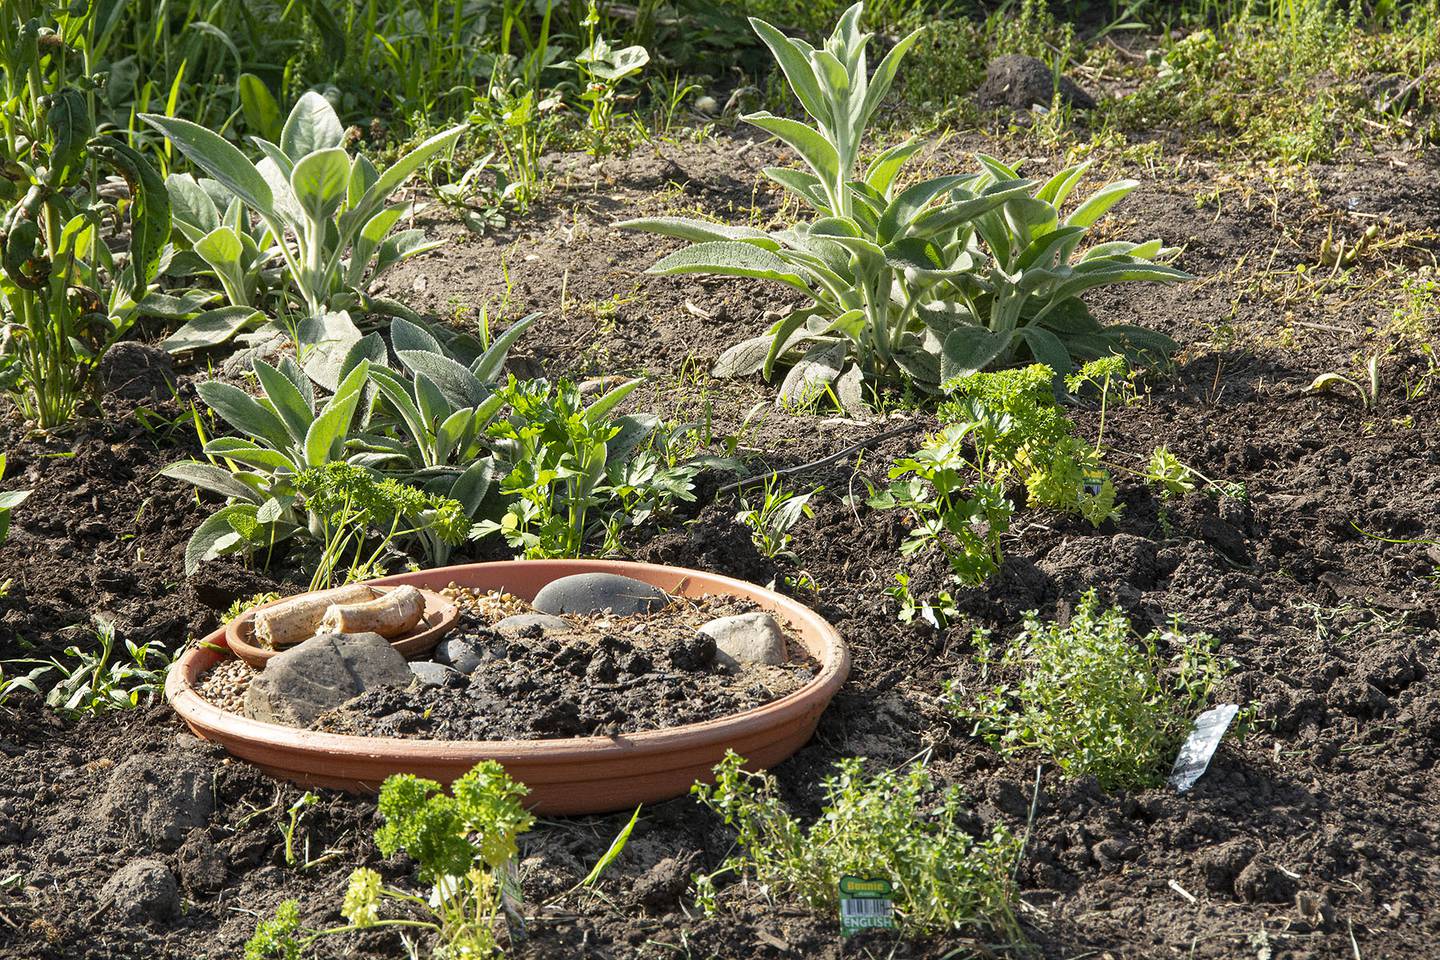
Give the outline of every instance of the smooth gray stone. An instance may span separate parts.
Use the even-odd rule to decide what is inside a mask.
[[[779,624],[769,613],[756,612],[714,619],[700,627],[700,632],[714,639],[717,651],[716,659],[721,665],[733,670],[745,664],[759,664],[778,665],[788,660],[785,635]]]
[[[253,719],[295,726],[307,726],[321,714],[374,687],[385,685],[404,687],[410,683],[413,675],[404,657],[376,633],[318,635],[271,658],[263,670],[251,680],[245,695],[245,714]]]
[[[460,675],[456,670],[449,666],[431,661],[417,661],[409,664],[409,669],[419,683],[425,686],[445,686],[452,677],[456,677]]]
[[[548,636],[553,634],[571,632],[574,628],[573,624],[561,618],[547,614],[524,613],[511,615],[495,623],[493,629],[504,638],[511,639],[519,637],[538,627],[542,634]]]
[[[436,648],[434,656],[437,663],[447,665],[464,674],[471,674],[481,662],[488,657],[487,651],[472,640],[461,637],[443,639]]]
[[[664,591],[652,585],[632,578],[610,573],[595,572],[569,576],[553,581],[540,590],[532,604],[539,612],[556,615],[568,613],[586,615],[610,612],[618,616],[627,616],[645,612],[654,612],[668,605],[670,598]]]

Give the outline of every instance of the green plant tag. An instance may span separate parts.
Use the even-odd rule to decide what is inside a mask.
[[[1083,476],[1083,489],[1086,494],[1092,496],[1097,496],[1101,493],[1107,474],[1102,471],[1086,471]]]
[[[839,884],[841,934],[847,937],[865,929],[893,929],[895,925],[892,882],[884,879],[865,879],[843,875]]]

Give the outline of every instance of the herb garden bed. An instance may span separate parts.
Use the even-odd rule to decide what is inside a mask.
[[[413,46],[486,58],[439,100],[418,69],[393,77],[384,58],[335,57],[309,32],[319,1],[286,8],[279,75],[195,84],[248,65],[262,37],[232,18],[234,47],[193,21],[166,69],[141,35],[178,39],[171,20],[92,36],[40,33],[39,90],[13,86],[0,209],[41,208],[7,220],[0,297],[76,335],[38,342],[0,330],[0,389],[16,388],[16,344],[45,343],[44,408],[0,414],[0,956],[22,960],[386,960],[434,948],[438,929],[406,926],[461,889],[508,958],[896,958],[1425,958],[1440,940],[1440,527],[1440,206],[1433,4],[1128,4],[1149,30],[1112,30],[1101,4],[1012,3],[983,24],[871,5],[870,63],[840,57],[803,99],[827,95],[846,71],[872,79],[885,52],[926,24],[867,136],[830,141],[771,116],[732,123],[753,108],[804,116],[751,27],[728,8],[633,16],[633,28],[668,31],[664,59],[618,41],[630,8],[597,4],[588,56],[518,68],[533,84],[465,92],[491,68],[493,23],[474,35],[382,20],[335,30],[395,42],[394,63],[439,67]],[[411,651],[437,685],[377,687],[300,725],[246,717],[252,670],[224,647],[264,598],[300,594],[347,578],[434,587],[468,611],[450,633],[480,659],[457,676],[449,648]],[[571,622],[568,637],[495,638],[497,618],[522,610],[556,571],[622,571],[694,602],[643,641],[626,632],[659,614]],[[686,643],[702,621],[770,610],[789,632],[790,660],[732,674]],[[1237,704],[1241,717],[1187,793],[1164,777],[1199,704]],[[1096,329],[1174,350],[1169,363],[1116,363],[1061,382],[1026,362],[1087,359]],[[1099,246],[1102,272],[1177,282],[1102,286],[1075,302],[1024,299]],[[903,896],[905,930],[840,935],[846,887]],[[938,209],[972,188],[1007,207],[961,244]],[[117,57],[130,53],[173,102],[143,122]],[[840,9],[759,3],[785,30],[819,39]],[[583,49],[585,5],[558,5],[549,51]],[[1004,52],[988,94],[1027,101],[994,114],[968,100],[988,56]],[[890,295],[954,282],[964,295],[940,315]],[[336,62],[366,73],[329,108],[320,95]],[[403,777],[377,802],[380,782],[402,771],[469,784],[449,795]],[[207,176],[191,153],[219,150],[187,117],[235,144]],[[876,217],[900,189],[938,177],[938,192]],[[82,253],[72,274],[44,241],[60,227]],[[923,242],[892,246],[896,228],[928,205]],[[361,335],[337,370],[312,341]],[[20,0],[40,23],[93,10]],[[281,258],[249,209],[295,236]],[[625,140],[644,103],[659,105],[645,142]],[[693,43],[707,90],[680,92]],[[132,302],[148,288],[177,298],[156,314]],[[6,79],[26,50],[0,38]],[[541,552],[625,560],[514,561]],[[308,203],[284,196],[291,166]],[[77,130],[46,126],[64,107]]]

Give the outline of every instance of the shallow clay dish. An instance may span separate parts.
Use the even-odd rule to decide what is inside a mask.
[[[581,572],[613,572],[646,581],[678,596],[729,595],[749,600],[782,618],[820,668],[814,678],[798,690],[754,709],[700,723],[608,737],[514,741],[442,741],[346,736],[260,722],[222,710],[201,698],[195,688],[204,672],[224,658],[223,631],[216,631],[176,661],[167,678],[166,697],[193,731],[275,776],[304,785],[372,792],[390,774],[406,772],[449,784],[484,758],[500,761],[510,775],[531,788],[526,804],[542,815],[568,815],[614,811],[682,796],[696,780],[711,781],[713,768],[730,748],[747,758],[751,769],[764,769],[785,760],[811,738],[821,714],[849,674],[849,654],[841,638],[823,618],[792,599],[743,581],[681,568],[618,561],[562,560],[472,564],[399,575],[372,582],[376,585],[408,584],[438,590],[451,583],[488,590],[505,590],[529,600],[549,581]]]
[[[459,609],[457,605],[437,592],[421,588],[426,605],[421,621],[414,630],[390,641],[391,645],[408,659],[414,659],[430,652],[458,621]],[[238,657],[256,669],[262,669],[268,660],[283,651],[262,646],[254,640],[253,622],[256,611],[294,598],[285,597],[252,609],[231,621],[224,629],[224,643]],[[373,585],[382,590],[386,589],[377,581]]]

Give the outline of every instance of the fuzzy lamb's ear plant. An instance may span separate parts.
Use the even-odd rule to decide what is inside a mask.
[[[283,127],[279,144],[257,137],[253,142],[265,156],[257,164],[250,161],[238,148],[206,127],[178,118],[142,113],[141,118],[164,134],[192,163],[221,184],[261,219],[271,235],[283,239],[278,248],[289,276],[311,317],[369,303],[365,289],[399,261],[434,247],[417,229],[391,233],[412,210],[411,204],[388,204],[389,197],[430,158],[454,145],[466,128],[461,124],[428,138],[382,173],[364,156],[351,157],[344,148],[345,132],[330,102],[312,91],[300,98]]]
[[[347,444],[370,372],[370,361],[354,351],[334,396],[318,405],[310,379],[292,358],[284,358],[277,366],[256,359],[253,368],[264,393],[257,399],[234,385],[207,380],[196,387],[202,399],[220,418],[244,435],[210,438],[202,448],[207,460],[184,460],[165,467],[160,474],[226,497],[229,503],[207,519],[193,532],[186,550],[186,574],[193,573],[201,562],[234,552],[248,553],[271,546],[305,529],[319,536],[319,517],[305,517],[295,506],[294,478],[304,470],[347,458]]]
[[[871,76],[868,71],[866,48],[871,35],[858,29],[864,3],[859,2],[845,11],[825,45],[817,49],[802,39],[788,37],[763,19],[749,18],[750,24],[773,54],[797,98],[816,127],[761,111],[742,118],[775,136],[794,149],[810,169],[810,175],[772,168],[765,173],[828,216],[849,217],[852,209],[852,177],[867,126],[893,82],[902,59],[923,31],[915,30],[892,47]],[[886,196],[902,163],[918,148],[919,143],[909,142],[882,153],[870,166],[860,184],[853,184],[854,191]]]
[[[391,345],[403,369],[396,371],[381,363],[372,363],[369,373],[385,409],[392,415],[395,437],[378,436],[366,437],[371,451],[357,459],[394,471],[397,464],[407,469],[402,478],[421,487],[425,492],[457,501],[473,522],[494,480],[501,472],[486,432],[506,402],[496,385],[510,348],[540,317],[534,313],[511,325],[468,365],[460,362],[423,328],[398,317],[391,323]],[[446,562],[452,546],[425,530],[421,534],[429,559],[438,565]]]
[[[1135,361],[1167,359],[1178,345],[1164,334],[1131,324],[1101,325],[1079,296],[1088,290],[1117,283],[1143,281],[1170,283],[1191,279],[1190,275],[1156,259],[1172,259],[1177,252],[1156,239],[1141,243],[1113,241],[1078,250],[1091,226],[1139,185],[1135,180],[1122,180],[1107,184],[1062,216],[1061,210],[1090,165],[1088,161],[1059,171],[1029,196],[1017,197],[975,219],[973,247],[984,252],[972,282],[957,288],[958,297],[921,308],[950,315],[957,322],[944,341],[941,376],[946,384],[988,368],[1013,364],[1026,355],[1064,376],[1074,368],[1076,359],[1092,360],[1118,352]],[[982,170],[975,186],[994,188],[1021,182],[1017,169],[979,153]]]

